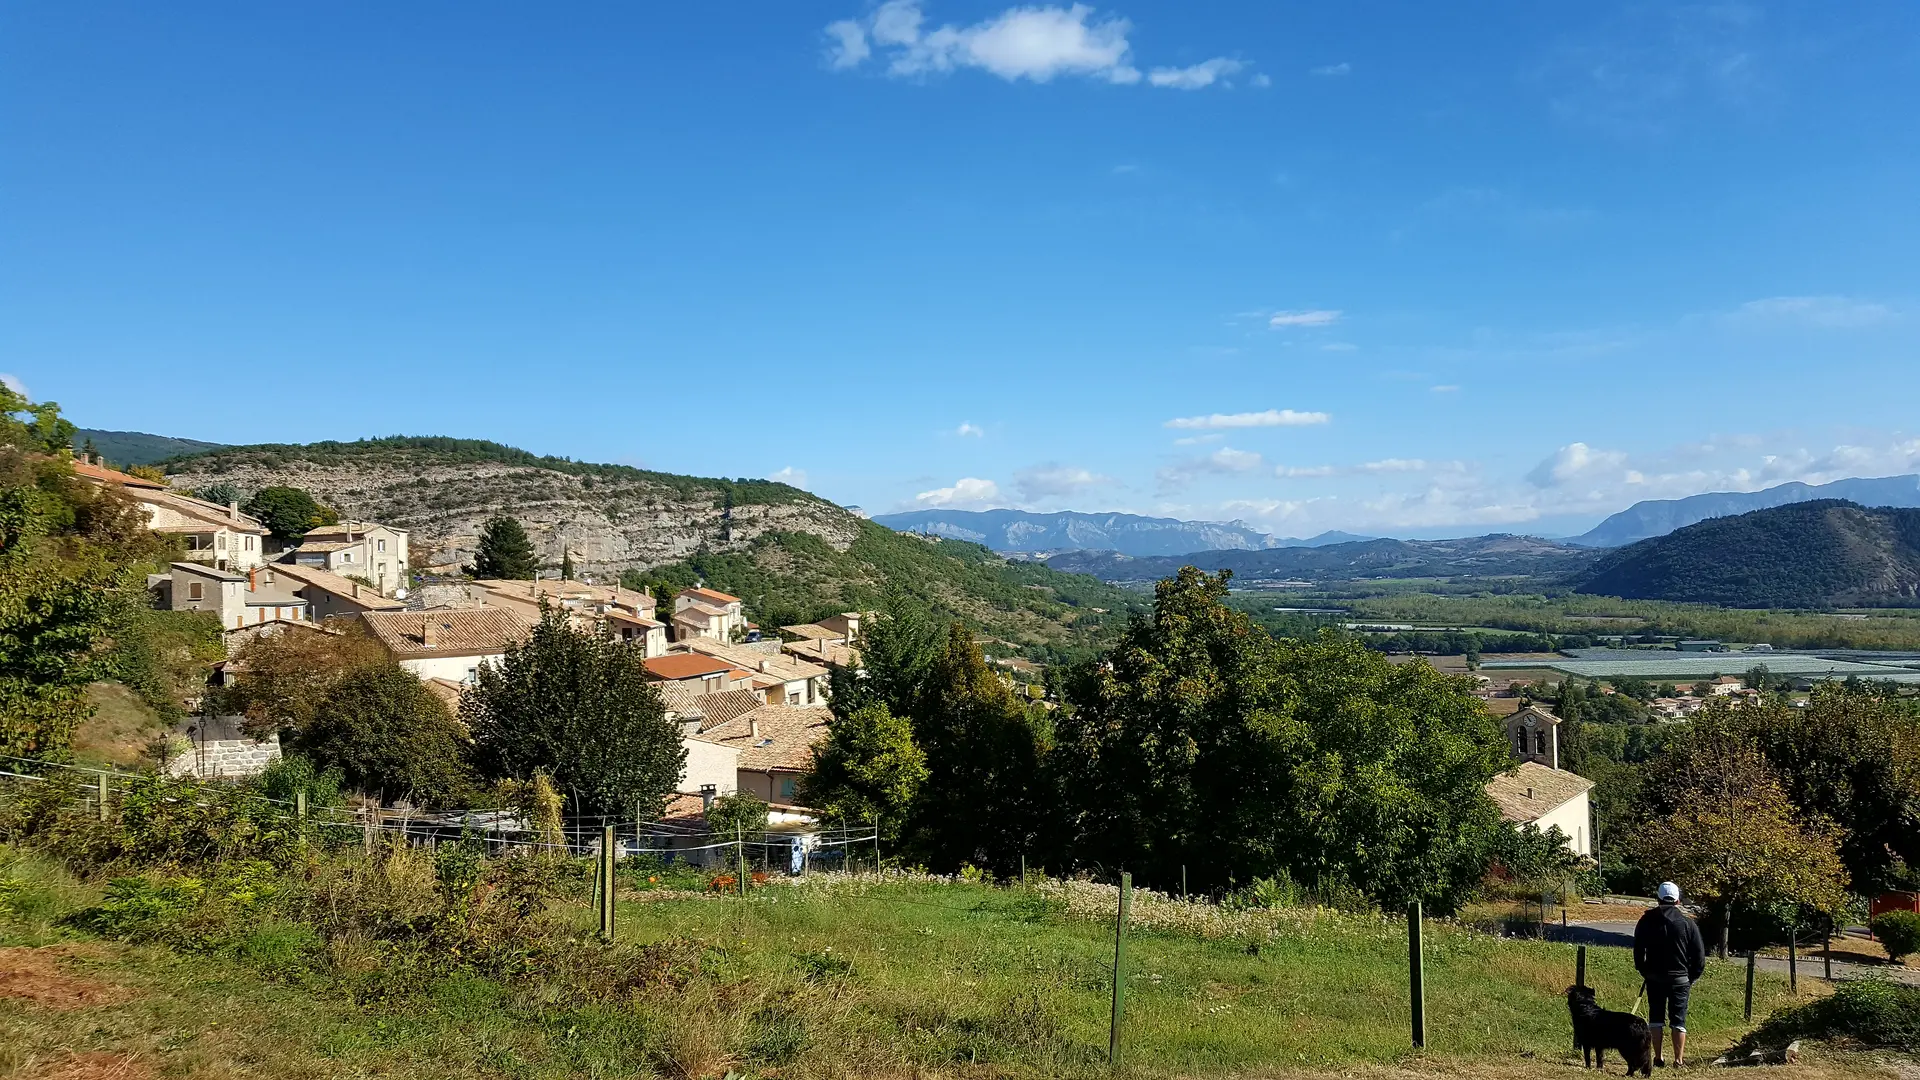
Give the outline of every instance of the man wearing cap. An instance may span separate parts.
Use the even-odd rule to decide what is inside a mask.
[[[1639,920],[1634,935],[1634,964],[1645,980],[1649,1008],[1648,1025],[1652,1032],[1655,1065],[1662,1066],[1663,1028],[1672,1023],[1673,1067],[1684,1064],[1685,1024],[1691,986],[1704,971],[1706,951],[1703,938],[1695,922],[1679,909],[1680,889],[1674,882],[1663,882],[1657,889],[1658,906],[1646,912]]]

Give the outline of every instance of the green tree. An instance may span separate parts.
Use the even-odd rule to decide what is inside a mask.
[[[561,567],[561,577],[563,581],[570,581],[574,578],[575,572],[575,568],[570,551],[563,551],[563,555]]]
[[[909,842],[933,867],[950,870],[968,862],[1004,873],[1017,867],[1022,853],[1038,852],[1046,845],[1056,808],[1042,764],[1053,738],[1044,708],[1025,704],[987,664],[969,629],[956,622],[949,627],[945,645],[928,669],[920,711],[912,716],[914,738],[924,752],[928,776],[916,807]]]
[[[544,769],[578,813],[618,815],[658,813],[680,780],[686,756],[678,725],[669,720],[657,690],[645,679],[640,645],[574,626],[566,610],[543,605],[542,616],[525,642],[511,645],[499,666],[481,666],[476,684],[462,696],[460,715],[474,739],[477,765],[488,778],[526,780]]]
[[[483,526],[477,545],[474,564],[470,569],[474,577],[484,579],[531,580],[538,566],[533,546],[524,528],[517,519],[503,515],[494,517]]]
[[[1176,881],[1182,864],[1203,888],[1286,873],[1307,885],[1344,878],[1384,904],[1419,896],[1441,911],[1456,907],[1480,881],[1502,823],[1483,786],[1509,764],[1504,737],[1464,679],[1443,676],[1424,663],[1397,666],[1355,640],[1333,637],[1277,642],[1225,603],[1228,575],[1209,576],[1189,567],[1157,586],[1153,617],[1136,619],[1104,663],[1083,669],[1069,694],[1076,708],[1059,725],[1057,764],[1079,861],[1133,868],[1150,882]]]
[[[769,808],[767,802],[751,791],[739,790],[716,798],[704,813],[709,831],[722,838],[735,835],[756,836],[766,830]]]
[[[1648,765],[1644,777],[1644,820],[1632,840],[1649,874],[1670,879],[1717,906],[1721,925],[1726,925],[1735,910],[1787,906],[1834,915],[1846,911],[1848,877],[1838,853],[1842,832],[1828,818],[1799,811],[1759,745],[1724,717],[1703,716],[1662,756]]]
[[[466,762],[467,740],[447,707],[419,678],[390,660],[345,672],[328,690],[315,717],[293,733],[290,745],[324,770],[337,770],[347,782],[388,802],[400,797],[425,806],[461,805],[474,787]]]
[[[896,840],[929,774],[924,754],[914,740],[910,720],[892,715],[884,702],[874,702],[829,722],[827,740],[814,747],[810,769],[801,779],[799,794],[802,803],[832,819],[879,823],[887,840]]]
[[[229,482],[222,481],[207,485],[193,492],[194,497],[223,506],[240,502],[240,492],[237,486]]]
[[[314,499],[311,494],[300,488],[282,485],[274,485],[259,489],[241,509],[264,524],[272,536],[284,543],[297,544],[309,530],[318,526],[337,522],[337,514]]]

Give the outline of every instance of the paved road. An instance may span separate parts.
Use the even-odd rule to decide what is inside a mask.
[[[1631,947],[1634,927],[1632,922],[1600,921],[1581,921],[1568,924],[1565,940],[1571,943],[1608,947]],[[1875,974],[1880,974],[1911,985],[1920,985],[1920,971],[1913,968],[1853,963],[1837,960],[1832,964],[1835,980],[1860,978]],[[1802,957],[1799,962],[1800,978],[1819,978],[1823,974],[1822,961],[1817,957]],[[1788,967],[1786,959],[1763,956],[1757,959],[1757,968],[1786,974]],[[1557,927],[1549,926],[1550,931],[1558,940],[1562,931]]]

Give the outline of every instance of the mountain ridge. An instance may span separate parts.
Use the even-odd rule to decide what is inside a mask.
[[[1845,500],[1814,500],[1705,520],[1603,555],[1576,587],[1576,592],[1636,599],[1670,600],[1749,608],[1818,608],[1920,605],[1920,508],[1865,507]]]
[[[1238,520],[1226,522],[1189,520],[1120,513],[1092,513],[1073,511],[1035,512],[1001,508],[981,511],[928,509],[873,516],[874,521],[895,530],[971,541],[1002,552],[1114,551],[1131,556],[1177,555],[1210,550],[1261,550],[1285,547],[1313,546],[1364,538],[1335,531],[1304,539],[1274,537]]]
[[[1672,500],[1644,500],[1610,516],[1588,532],[1568,539],[1570,543],[1590,547],[1615,548],[1663,535],[1704,520],[1742,514],[1771,507],[1821,499],[1841,499],[1865,506],[1920,507],[1920,473],[1877,478],[1846,478],[1818,486],[1795,481],[1752,492],[1709,492]]]
[[[1326,545],[1249,551],[1226,550],[1191,553],[1182,556],[1130,557],[1110,552],[1069,552],[1046,560],[1052,568],[1118,582],[1138,582],[1166,577],[1187,564],[1209,571],[1230,569],[1242,584],[1266,581],[1342,581],[1360,578],[1394,578],[1519,575],[1560,577],[1582,570],[1602,553],[1551,540],[1512,534],[1493,534],[1448,540],[1397,540],[1384,538]]]

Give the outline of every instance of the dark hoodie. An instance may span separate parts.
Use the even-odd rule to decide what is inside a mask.
[[[1638,922],[1634,936],[1634,965],[1646,979],[1685,977],[1691,982],[1697,980],[1704,971],[1706,952],[1703,938],[1695,922],[1684,914],[1676,904],[1663,904],[1643,914]]]

